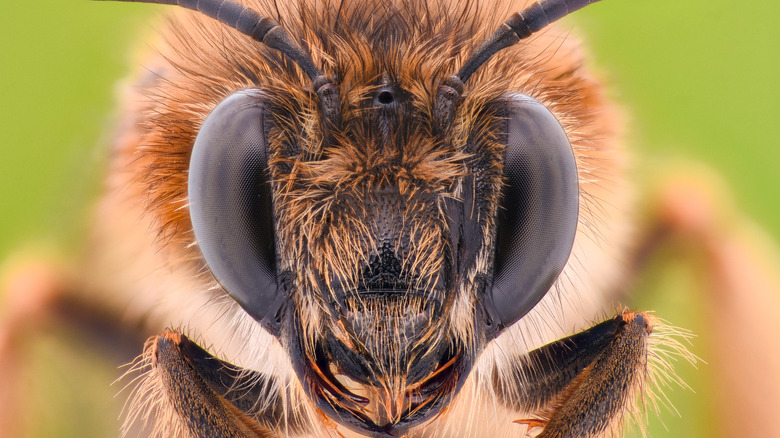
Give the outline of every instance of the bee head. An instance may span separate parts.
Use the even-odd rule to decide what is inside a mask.
[[[321,409],[360,428],[408,427],[438,411],[467,377],[474,357],[488,337],[483,330],[464,330],[477,325],[477,306],[485,289],[502,180],[500,130],[504,123],[497,104],[477,108],[458,137],[435,134],[430,106],[433,96],[415,81],[427,75],[422,65],[408,72],[384,71],[379,62],[376,69],[343,76],[353,86],[341,88],[343,99],[341,126],[325,134],[315,95],[287,90],[242,90],[225,99],[207,118],[195,142],[189,176],[190,210],[198,243],[209,266],[224,288],[252,315],[266,325],[288,349],[305,390]],[[367,410],[368,400],[381,400]]]
[[[231,49],[214,67],[223,80],[216,91],[206,77],[201,85],[220,97],[200,121],[194,121],[188,154],[187,187],[190,217],[199,252],[222,289],[286,348],[304,391],[319,409],[349,428],[374,435],[397,434],[438,414],[458,392],[486,344],[524,315],[546,294],[567,262],[578,218],[578,178],[574,155],[565,130],[547,107],[515,86],[519,78],[530,84],[534,77],[520,65],[505,65],[498,74],[474,74],[492,54],[543,27],[539,13],[558,19],[563,13],[555,0],[517,14],[482,46],[473,48],[474,28],[447,22],[373,24],[368,10],[324,14],[325,20],[310,31],[313,56],[308,55],[276,23],[258,15],[247,25],[247,9],[229,2],[212,13],[201,2],[190,5],[263,42],[275,50],[257,50],[252,58]],[[462,51],[474,52],[464,62],[458,54]],[[328,77],[313,66],[323,65]]]

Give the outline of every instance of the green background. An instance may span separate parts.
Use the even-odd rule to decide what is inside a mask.
[[[780,144],[776,130],[780,116],[780,28],[775,20],[780,14],[780,1],[756,0],[742,6],[728,0],[608,0],[578,13],[576,19],[564,23],[578,34],[588,35],[594,64],[611,85],[613,94],[631,112],[631,137],[640,178],[646,180],[671,163],[689,161],[707,163],[728,181],[740,209],[769,230],[776,240],[780,235],[780,209],[778,203]],[[151,32],[158,7],[82,1],[5,1],[0,6],[0,233],[0,261],[17,248],[34,245],[73,248],[83,234],[85,207],[94,195],[102,170],[117,80],[133,67],[137,35]],[[32,360],[25,378],[34,402],[26,411],[31,436],[115,436],[119,404],[110,397],[118,388],[105,387],[118,373],[112,365],[100,362],[95,353],[68,336],[47,335],[29,347]],[[651,436],[716,437],[709,403],[717,387],[703,364],[697,370],[681,365],[681,372],[696,392],[677,389],[671,392],[682,418],[663,413],[667,433],[659,421],[651,417]],[[685,269],[658,267],[643,287],[654,292],[639,302],[643,308],[655,308],[668,320],[696,331],[700,324],[690,312],[701,295],[684,293],[695,281]],[[707,353],[696,343],[693,350],[706,359]]]

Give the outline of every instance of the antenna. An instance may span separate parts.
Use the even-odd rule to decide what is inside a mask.
[[[460,99],[464,84],[478,68],[491,58],[494,54],[503,49],[509,47],[541,30],[553,22],[573,12],[601,0],[544,0],[535,3],[524,10],[514,14],[490,37],[471,55],[456,74],[444,80],[437,90],[434,111],[435,122],[438,131],[442,132],[449,127],[454,116],[454,109],[456,102]]]
[[[326,123],[326,128],[339,127],[341,120],[339,89],[333,84],[332,80],[324,75],[314,64],[310,55],[303,50],[299,44],[294,41],[287,31],[271,18],[262,16],[257,12],[231,0],[118,0],[116,1],[128,2],[176,5],[202,13],[223,23],[278,51],[292,59],[307,74],[320,99],[321,110]]]

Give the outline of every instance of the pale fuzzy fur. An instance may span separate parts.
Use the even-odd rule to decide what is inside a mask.
[[[132,324],[140,324],[152,333],[169,326],[185,328],[184,332],[213,353],[239,366],[278,376],[292,405],[309,410],[282,345],[219,290],[216,284],[189,262],[197,257],[186,216],[186,198],[162,197],[150,192],[151,185],[137,175],[146,167],[155,166],[154,157],[142,151],[148,140],[140,127],[158,100],[180,98],[175,95],[147,95],[136,86],[148,87],[154,82],[178,81],[192,73],[172,69],[165,58],[181,61],[183,54],[171,49],[165,41],[156,41],[153,53],[142,61],[145,69],[125,91],[122,114],[106,194],[99,207],[87,266],[91,272],[85,291],[98,291],[107,297],[106,304]],[[533,73],[503,80],[518,92],[526,92],[550,107],[566,128],[579,161],[581,191],[581,216],[572,257],[553,289],[530,313],[486,347],[460,395],[444,415],[415,430],[410,436],[474,437],[518,436],[524,428],[514,423],[523,413],[511,412],[495,399],[489,384],[495,365],[500,374],[508,369],[504,359],[581,330],[598,321],[614,298],[608,294],[621,279],[621,258],[632,233],[626,216],[632,190],[623,177],[627,162],[619,141],[621,121],[613,105],[608,102],[595,79],[578,68],[583,59],[568,22],[493,57],[505,59],[521,51],[539,68]],[[231,33],[223,26],[189,12],[175,11],[179,29],[164,32],[172,41],[183,35],[193,47],[201,46],[213,52],[222,42],[245,38]],[[536,86],[574,68],[580,76],[578,85],[586,90],[580,103],[588,113],[587,120],[580,120],[555,93],[537,92]],[[475,42],[485,37],[513,12],[530,2],[496,2],[480,9],[482,25]],[[145,417],[144,409],[165,404],[165,398],[152,370],[141,384],[133,416]],[[346,428],[318,425],[314,428],[332,436],[356,436]],[[157,428],[158,436],[174,436],[180,427],[176,421],[164,422]],[[453,320],[466,321],[471,305],[464,301],[456,302]],[[314,327],[321,325],[316,301],[305,303],[313,318],[309,323]],[[475,2],[451,1],[452,12],[474,9]],[[217,100],[231,91],[232,84],[214,84]],[[203,100],[193,111],[206,115],[216,102]],[[463,338],[469,327],[463,323],[450,328]],[[481,68],[480,75],[489,75],[495,60]],[[260,12],[273,13],[263,5],[248,1]],[[476,76],[472,81],[489,89],[490,83]],[[485,265],[491,258],[482,253],[477,264]],[[328,55],[314,50],[315,63]],[[194,18],[202,25],[190,24]]]

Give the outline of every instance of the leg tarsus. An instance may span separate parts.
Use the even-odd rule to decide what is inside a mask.
[[[546,406],[576,379],[582,371],[599,357],[609,345],[621,326],[625,324],[622,314],[596,325],[584,331],[548,344],[516,359],[510,375],[506,376],[495,375],[494,388],[505,404],[519,411],[535,411]]]
[[[539,437],[552,438],[582,438],[598,436],[617,425],[626,409],[630,410],[647,377],[648,338],[654,329],[647,314],[625,312],[585,331],[546,345],[518,359],[510,382],[505,378],[494,381],[496,391],[506,404],[518,410],[533,413],[533,418],[519,421],[532,427],[545,426]]]
[[[619,427],[624,412],[632,407],[638,392],[646,380],[647,351],[648,337],[652,332],[653,328],[646,315],[641,313],[625,313],[616,318],[624,322],[606,348],[562,393],[549,409],[549,419],[545,428],[538,438],[578,437],[582,438],[598,436],[613,427]]]
[[[240,368],[216,358],[178,332],[168,331],[150,339],[147,343],[141,364],[136,367],[147,371],[135,393],[133,404],[126,429],[134,422],[150,415],[156,417],[157,427],[163,428],[146,432],[154,436],[170,436],[183,429],[193,436],[202,437],[222,436],[227,437],[275,437],[280,435],[274,431],[299,432],[304,428],[303,413],[297,413],[289,406],[285,406],[280,386],[273,378],[253,371]]]
[[[191,343],[186,338],[175,332],[168,332],[159,335],[151,345],[153,365],[158,371],[160,380],[164,385],[170,403],[189,432],[194,436],[206,438],[215,436],[232,437],[246,437],[269,436],[261,425],[244,415],[224,398],[215,393],[189,360],[187,355]]]

